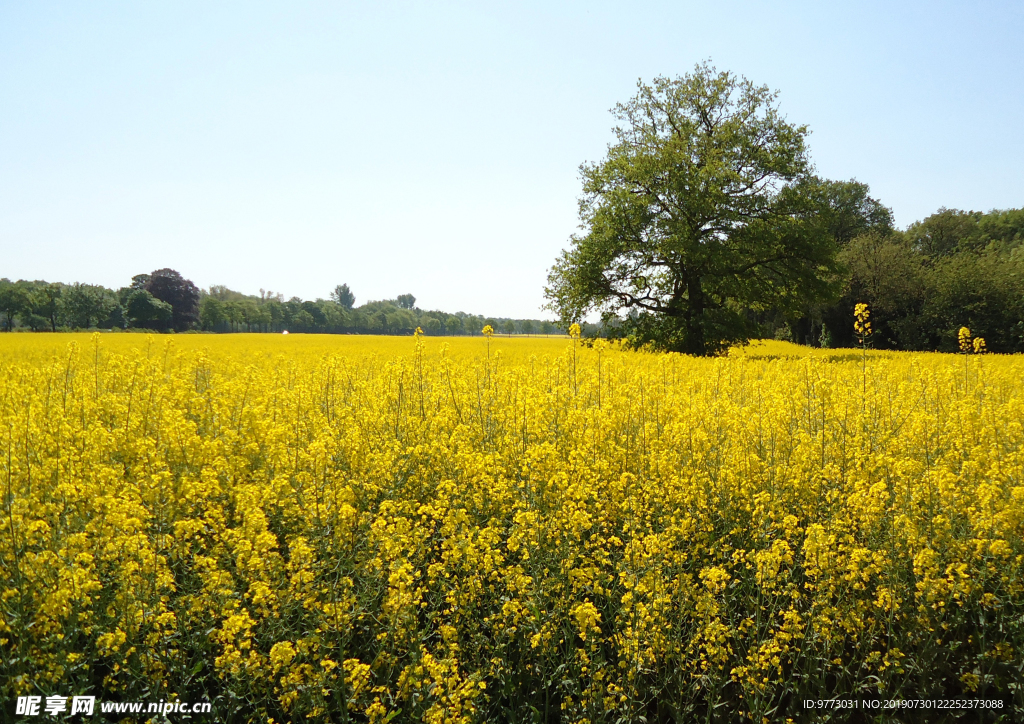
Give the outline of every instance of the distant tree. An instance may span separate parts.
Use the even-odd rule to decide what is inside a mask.
[[[173,322],[173,310],[170,304],[160,300],[144,289],[132,289],[128,295],[124,306],[126,319],[130,327],[162,330],[170,328]]]
[[[112,329],[126,329],[129,325],[126,311],[123,304],[118,303],[111,311],[102,326]]]
[[[279,331],[283,328],[284,318],[284,306],[281,300],[274,298],[270,298],[266,304],[266,308],[270,316],[270,322],[271,326],[274,330]]]
[[[994,210],[984,215],[979,221],[977,230],[981,242],[998,250],[1009,251],[1024,245],[1024,209],[1009,209],[1005,210]]]
[[[389,315],[389,321],[393,332],[400,333],[404,331],[412,332],[418,324],[417,317],[414,312],[404,308],[399,308]]]
[[[311,313],[304,309],[300,309],[294,316],[292,321],[299,331],[312,331],[314,324],[314,319]]]
[[[369,328],[369,315],[361,308],[355,308],[349,312],[345,323],[350,330],[361,331]]]
[[[32,300],[33,313],[46,318],[52,331],[56,331],[59,308],[59,302],[63,288],[63,284],[55,283],[38,282]]]
[[[208,291],[209,295],[214,297],[223,302],[232,301],[240,301],[248,297],[247,295],[230,289],[224,285],[211,285]]]
[[[953,352],[957,350],[957,330],[966,325],[975,336],[985,337],[989,351],[1003,353],[1024,353],[1024,254],[1003,254],[991,250],[982,252],[967,251],[940,258],[928,272],[925,281],[923,314],[908,317],[907,323],[922,325],[929,334],[928,341],[918,348],[932,348]]]
[[[433,316],[426,316],[423,321],[423,326],[428,334],[432,335],[436,335],[440,334],[443,328],[441,320]]]
[[[289,329],[297,328],[295,320],[296,316],[302,309],[302,300],[297,297],[292,297],[282,304],[283,316],[283,325]]]
[[[532,334],[534,330],[532,321],[528,319],[521,321],[521,330],[523,334],[528,335]]]
[[[891,349],[922,349],[927,343],[921,332],[920,325],[925,293],[924,270],[921,257],[900,233],[886,235],[872,232],[857,237],[840,252],[839,259],[847,271],[846,291],[839,301],[825,310],[822,321],[830,329],[833,343],[842,346],[855,345],[851,317],[855,304],[862,302],[869,304],[874,332],[873,337],[876,347]]]
[[[217,297],[208,295],[204,297],[200,303],[200,309],[199,316],[202,329],[209,331],[214,331],[218,326],[226,321],[224,312],[223,303]]]
[[[42,331],[50,326],[49,321],[46,317],[33,313],[26,313],[23,318],[23,323],[29,327],[33,331]]]
[[[971,251],[978,252],[988,249],[999,252],[1007,252],[1024,242],[1024,209],[994,210],[988,213],[943,208],[935,213],[909,226],[906,234],[912,246],[931,260],[947,257],[955,253]]]
[[[384,332],[386,331],[387,319],[385,312],[382,310],[371,312],[365,316],[366,329],[373,333]]]
[[[262,332],[268,331],[268,327],[271,319],[269,311],[265,305],[254,301],[254,307],[250,314],[249,320],[251,331]]]
[[[322,300],[318,300],[318,306],[325,318],[325,327],[327,331],[336,332],[347,325],[350,311],[335,301]]]
[[[254,299],[247,299],[237,303],[244,323],[245,323],[247,332],[252,332],[254,324],[257,324],[258,311],[259,307]]]
[[[145,290],[158,299],[171,305],[173,312],[172,326],[177,331],[184,331],[193,327],[199,322],[199,306],[200,294],[198,289],[193,282],[182,277],[177,271],[165,268],[154,271],[145,283]],[[133,285],[136,280],[144,275],[133,278]]]
[[[75,328],[87,328],[98,326],[109,319],[110,315],[120,306],[119,299],[113,291],[101,286],[76,283],[64,288],[59,301],[60,305],[60,319],[68,326]]]
[[[912,246],[926,257],[934,259],[946,256],[973,246],[969,242],[978,236],[978,224],[983,215],[979,212],[968,212],[942,207],[934,214],[908,227],[906,234]]]
[[[322,330],[326,326],[327,318],[320,306],[316,302],[307,300],[301,303],[302,309],[309,314],[313,321],[309,326],[309,330],[313,331],[318,328]]]
[[[331,299],[346,309],[352,309],[355,301],[355,297],[347,284],[342,284],[335,287],[334,291],[330,295]]]
[[[402,294],[397,297],[397,303],[400,308],[407,309],[413,309],[415,305],[416,299],[412,294]]]
[[[507,319],[502,326],[503,331],[508,335],[516,334],[518,331],[518,327],[516,321],[511,319]]]
[[[894,230],[892,211],[878,200],[871,197],[868,185],[855,180],[845,181],[825,180],[812,175],[799,182],[796,186],[800,193],[813,202],[816,214],[824,221],[825,231],[840,248],[849,244],[855,237],[871,232],[885,237]]]
[[[23,284],[17,283],[5,278],[0,280],[0,311],[4,316],[4,326],[7,331],[12,331],[16,317],[28,311],[30,298],[28,291]]]
[[[132,277],[132,281],[130,285],[129,289],[134,290],[146,290],[152,276],[148,274],[140,274]]]
[[[243,321],[241,302],[235,302],[221,302],[221,307],[224,313],[224,320],[227,324],[227,328],[232,332],[239,332],[239,326]]]

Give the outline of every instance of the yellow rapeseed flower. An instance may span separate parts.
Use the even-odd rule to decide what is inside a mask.
[[[958,340],[960,351],[966,354],[972,349],[971,336],[970,330],[967,327],[963,326],[959,329],[958,336]]]
[[[468,724],[502,718],[531,722],[548,703],[548,717],[595,722],[638,721],[656,698],[679,711],[712,712],[720,721],[806,719],[798,702],[823,695],[821,681],[894,699],[914,699],[920,681],[937,681],[961,699],[977,691],[1011,703],[1014,666],[1024,648],[1024,457],[1024,358],[1004,354],[977,360],[942,354],[821,350],[768,340],[714,359],[624,351],[618,345],[580,345],[575,324],[571,339],[499,337],[448,339],[311,335],[177,335],[169,347],[156,335],[0,334],[0,649],[0,683],[11,696],[87,691],[117,701],[172,699],[184,682],[220,701],[242,702],[241,721],[415,721]],[[857,305],[857,334],[870,335],[870,309]]]

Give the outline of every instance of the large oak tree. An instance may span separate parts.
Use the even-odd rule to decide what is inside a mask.
[[[551,269],[546,290],[549,305],[565,322],[577,320],[594,311],[623,318],[632,343],[700,355],[713,354],[749,337],[753,329],[751,311],[771,307],[794,310],[829,293],[828,279],[835,267],[836,242],[826,230],[817,195],[806,193],[811,177],[805,142],[807,127],[789,123],[779,112],[776,93],[704,63],[688,75],[674,79],[657,77],[650,86],[640,83],[636,97],[612,110],[619,122],[604,161],[582,165],[583,191],[579,206],[582,234],[571,237],[571,245]]]

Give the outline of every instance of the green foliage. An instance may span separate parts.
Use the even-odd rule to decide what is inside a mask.
[[[27,290],[22,282],[11,282],[8,278],[0,279],[0,311],[3,315],[4,328],[9,332],[13,328],[15,317],[28,309],[29,297]]]
[[[220,325],[226,321],[224,302],[212,295],[206,295],[201,299],[199,315],[201,329],[208,331],[214,331]]]
[[[980,212],[941,208],[938,212],[919,222],[912,224],[905,233],[913,247],[927,258],[935,260],[959,253],[973,251],[978,252],[986,250],[998,252],[1008,252],[1019,246],[1024,239],[1024,209],[995,210],[985,214]]]
[[[64,326],[83,329],[108,325],[104,324],[120,306],[118,298],[112,291],[101,286],[76,283],[63,288],[59,302],[59,316]]]
[[[915,348],[933,348],[945,351],[957,351],[957,330],[962,326],[971,328],[973,335],[984,337],[990,352],[1024,352],[1024,255],[1000,253],[992,249],[979,253],[969,252],[950,255],[938,261],[928,275],[925,307],[922,323],[930,334],[927,344]]]
[[[33,297],[33,306],[32,313],[47,320],[51,331],[57,331],[57,321],[60,310],[60,300],[63,290],[63,285],[58,283],[35,282],[35,291]]]
[[[411,294],[402,294],[397,297],[398,306],[404,309],[414,309],[416,298]]]
[[[158,299],[143,289],[134,289],[127,295],[124,307],[128,324],[132,327],[162,330],[171,327],[173,320],[173,310],[171,305]]]
[[[839,330],[849,330],[849,338],[842,338],[843,345],[854,345],[851,316],[854,303],[865,302],[870,306],[877,345],[887,348],[899,346],[898,340],[904,340],[905,345],[911,338],[915,347],[926,343],[920,336],[920,330],[909,324],[907,320],[916,320],[922,312],[925,301],[923,279],[925,271],[920,257],[902,235],[883,235],[873,232],[856,238],[840,253],[840,261],[849,271],[848,289],[842,304],[837,305],[829,316],[830,327]]]
[[[346,309],[352,309],[355,301],[355,296],[349,288],[347,284],[343,284],[337,286],[330,296],[332,300],[341,306]]]
[[[165,268],[153,272],[144,283],[144,289],[158,299],[170,305],[172,309],[172,326],[177,331],[184,331],[193,327],[199,322],[199,309],[200,293],[194,283],[184,278],[177,271]],[[133,283],[141,283],[146,274],[133,278]]]
[[[431,315],[423,318],[423,327],[426,331],[427,334],[434,335],[438,335],[442,328],[442,322],[436,317]]]
[[[858,236],[868,233],[887,235],[894,230],[892,212],[879,201],[871,197],[868,185],[855,180],[845,181],[824,180],[813,176],[801,180],[798,185],[800,192],[815,202],[815,207],[828,234],[839,247],[844,247]]]
[[[622,323],[631,343],[701,355],[717,353],[757,332],[749,312],[773,306],[791,311],[830,294],[829,274],[834,271],[835,244],[826,232],[819,183],[810,178],[805,142],[807,127],[790,124],[779,113],[775,93],[706,64],[680,79],[656,78],[651,86],[639,84],[637,96],[613,110],[621,125],[614,129],[616,138],[602,163],[582,165],[583,189],[579,213],[585,235],[575,237],[550,272],[546,292],[550,307],[565,321],[579,320],[592,311],[601,311],[607,321],[621,312],[638,311]]]
[[[957,351],[957,332],[961,326],[969,327],[974,335],[984,337],[991,352],[1024,352],[1024,222],[1024,210],[1009,210],[984,213],[941,209],[937,213],[910,226],[906,232],[871,231],[852,240],[838,255],[846,273],[838,281],[842,293],[837,303],[819,311],[821,320],[829,326],[837,346],[855,346],[850,320],[853,307],[858,302],[868,303],[872,310],[877,346],[887,349]]]
[[[315,319],[306,309],[300,309],[293,317],[293,325],[297,331],[312,331],[315,324]]]

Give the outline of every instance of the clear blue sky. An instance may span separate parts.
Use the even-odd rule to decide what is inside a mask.
[[[0,2],[0,276],[122,286],[135,274],[171,266],[204,287],[219,283],[251,294],[262,288],[306,298],[326,297],[335,284],[348,282],[360,302],[412,292],[421,308],[537,318],[547,269],[575,229],[579,164],[601,159],[611,135],[611,106],[632,96],[638,79],[686,74],[702,59],[778,90],[788,120],[810,125],[810,148],[819,175],[865,181],[904,226],[943,207],[983,210],[1024,206],[1024,2],[906,2],[428,3]]]

